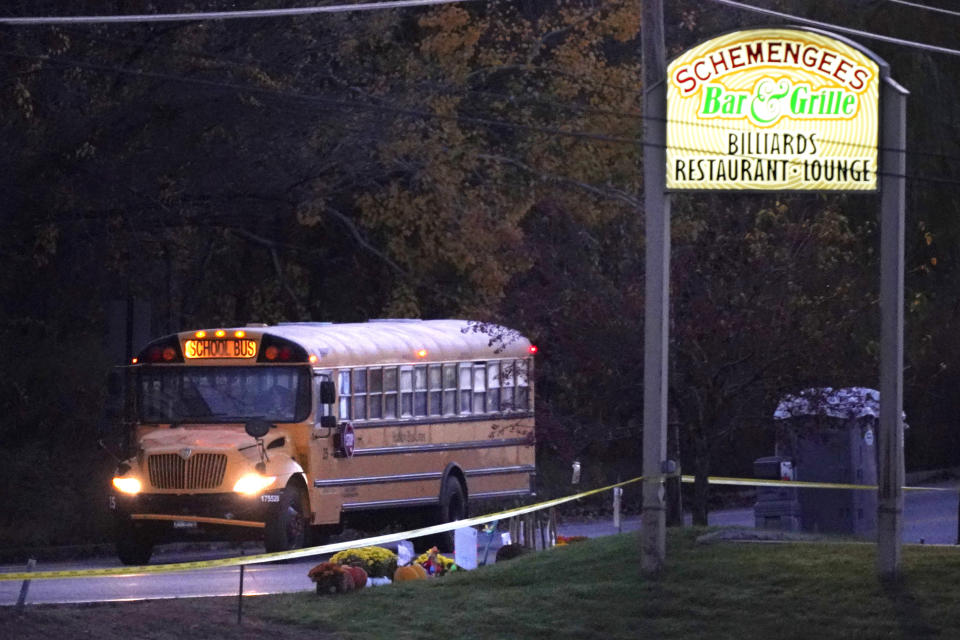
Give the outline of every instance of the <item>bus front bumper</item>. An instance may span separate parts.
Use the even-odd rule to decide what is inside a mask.
[[[119,519],[132,521],[149,527],[164,539],[187,539],[210,534],[216,535],[233,534],[245,537],[261,532],[279,499],[279,493],[268,493],[252,497],[229,493],[187,495],[165,494],[140,494],[133,496],[114,494],[111,498],[111,508]]]

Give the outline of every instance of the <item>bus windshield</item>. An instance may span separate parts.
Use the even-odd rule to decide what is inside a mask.
[[[282,366],[224,367],[145,367],[140,371],[138,383],[138,403],[140,421],[146,423],[174,423],[191,421],[219,423],[232,422],[244,422],[254,417],[276,422],[297,422],[306,419],[310,411],[310,371],[303,366]]]

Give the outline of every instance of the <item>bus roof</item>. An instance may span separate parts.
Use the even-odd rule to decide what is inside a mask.
[[[250,336],[268,334],[287,339],[298,344],[318,358],[314,366],[322,368],[342,366],[468,360],[482,360],[496,358],[518,358],[530,355],[530,341],[516,331],[497,325],[457,319],[429,320],[405,319],[392,319],[343,324],[310,322],[225,328],[229,332],[244,330]],[[181,339],[185,339],[195,332],[180,332]],[[427,354],[418,357],[417,353],[424,349]]]

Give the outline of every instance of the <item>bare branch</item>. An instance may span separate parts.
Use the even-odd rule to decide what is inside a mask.
[[[277,243],[271,240],[267,239],[241,228],[228,230],[268,248],[277,277],[281,285],[294,303],[298,310],[304,311],[305,307],[292,288],[284,275],[277,250]]]
[[[351,233],[358,244],[368,251],[382,260],[389,266],[397,272],[406,277],[410,277],[410,273],[391,259],[391,258],[379,250],[367,241],[349,218],[349,217],[328,205],[324,205],[324,209],[329,212],[341,222]]]

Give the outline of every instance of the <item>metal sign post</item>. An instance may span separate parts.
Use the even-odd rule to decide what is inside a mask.
[[[881,88],[882,129],[881,184],[881,282],[880,291],[881,327],[880,416],[878,434],[878,474],[877,569],[880,576],[893,576],[899,573],[901,561],[904,468],[902,399],[903,393],[904,245],[905,178],[906,166],[906,90],[887,76]]]
[[[644,147],[643,151],[645,242],[645,289],[643,473],[641,548],[641,569],[644,574],[654,575],[661,572],[666,555],[666,515],[662,469],[666,454],[668,361],[670,232],[669,199],[665,192],[666,178],[666,124],[665,53],[662,0],[646,0],[642,7],[642,38],[645,98],[644,103]]]
[[[645,118],[644,177],[646,229],[646,294],[645,307],[643,569],[650,574],[659,571],[665,557],[665,522],[663,491],[666,421],[670,227],[667,189],[679,191],[840,192],[880,193],[881,243],[881,328],[880,423],[878,437],[878,572],[885,577],[900,572],[904,473],[902,401],[905,168],[905,116],[907,91],[890,79],[888,64],[853,41],[820,30],[779,27],[738,31],[714,37],[681,53],[661,74],[662,8],[659,2],[643,3]]]

